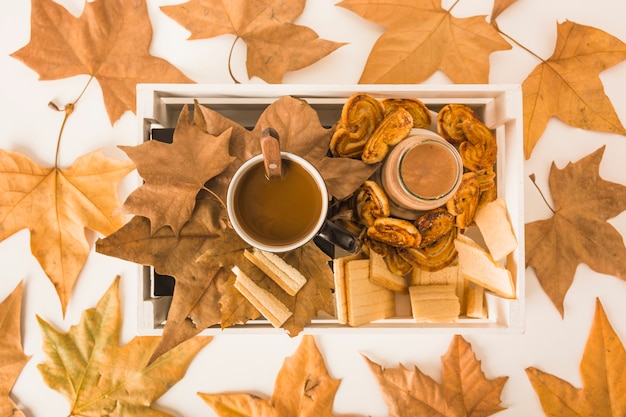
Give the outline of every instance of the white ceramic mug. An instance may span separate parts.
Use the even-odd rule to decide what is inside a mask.
[[[267,201],[266,195],[259,195],[256,199],[252,195],[246,196],[239,195],[244,191],[250,193],[261,193],[263,188],[273,181],[281,181],[281,179],[257,179],[256,187],[246,184],[249,180],[247,176],[265,175],[262,153],[245,161],[233,176],[228,187],[226,203],[230,223],[239,236],[250,245],[259,249],[271,252],[283,252],[295,249],[304,245],[315,237],[319,236],[349,252],[358,252],[361,245],[357,238],[327,220],[329,195],[323,178],[317,169],[302,157],[288,152],[281,152],[282,165],[286,171],[296,165],[304,170],[304,176],[308,176],[306,186],[309,191],[304,196],[308,198],[308,193],[315,193],[313,208],[307,205],[303,207],[303,202],[293,198],[288,192],[284,192]],[[293,236],[279,237],[274,235],[275,229],[289,220],[295,220],[304,227],[300,230],[294,230]],[[254,218],[244,213],[247,209],[256,213]],[[304,220],[297,216],[305,216]]]

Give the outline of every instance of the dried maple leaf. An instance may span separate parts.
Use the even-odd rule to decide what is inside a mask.
[[[207,184],[220,197],[225,198],[227,186],[236,169],[247,160],[261,151],[259,140],[262,131],[267,127],[275,128],[280,138],[281,149],[301,156],[306,159],[318,169],[325,180],[330,194],[338,199],[342,199],[352,194],[374,171],[378,167],[366,164],[360,160],[345,158],[334,158],[327,156],[332,130],[322,127],[317,112],[306,101],[285,95],[269,105],[263,112],[252,130],[247,129],[217,112],[201,105],[195,106],[199,113],[195,118],[209,134],[218,135],[227,130],[232,128],[229,153],[236,158],[224,172]]]
[[[495,21],[500,14],[518,0],[494,0],[494,2],[491,15],[491,23],[495,25]]]
[[[547,416],[582,416],[615,417],[626,415],[626,351],[622,343],[609,322],[599,300],[596,300],[596,309],[593,323],[580,365],[580,370],[583,387],[579,389],[567,382],[557,377],[533,367],[526,368],[527,375],[541,402],[543,409]]]
[[[153,34],[145,0],[98,0],[86,2],[81,16],[77,19],[63,7],[53,0],[32,0],[31,13],[31,38],[29,44],[11,54],[37,72],[42,80],[56,80],[80,74],[88,74],[99,82],[110,121],[114,124],[127,110],[136,111],[135,87],[137,83],[154,82],[188,83],[193,82],[168,62],[148,54]]]
[[[443,71],[454,83],[489,83],[489,56],[493,51],[511,49],[511,47],[486,20],[484,16],[475,16],[464,18],[457,18],[441,7],[441,0],[417,0],[410,2],[403,0],[345,0],[336,4],[353,12],[374,23],[384,26],[386,30],[372,48],[359,82],[364,83],[417,84],[426,80],[438,70]]]
[[[151,404],[184,376],[188,366],[198,352],[212,340],[208,337],[198,337],[189,340],[148,364],[153,351],[159,342],[159,337],[134,337],[127,345],[119,346],[122,318],[120,313],[119,276],[99,301],[96,307],[85,311],[79,324],[71,327],[67,333],[61,333],[42,319],[38,318],[42,332],[44,352],[48,360],[39,364],[38,368],[46,384],[66,397],[71,407],[69,415],[75,416],[126,415],[167,416],[171,415],[152,408]]]
[[[554,215],[548,219],[531,222],[525,225],[526,247],[526,266],[534,267],[540,284],[562,316],[564,315],[564,298],[573,281],[576,268],[580,263],[584,263],[597,272],[612,275],[626,280],[626,250],[622,236],[607,220],[616,216],[626,209],[626,186],[606,181],[599,176],[599,167],[604,151],[604,146],[575,163],[569,163],[564,169],[558,169],[553,162],[549,176],[549,184],[554,204]]]
[[[390,415],[394,417],[412,417],[417,415],[425,417],[482,417],[494,414],[504,409],[500,404],[500,395],[508,377],[500,377],[491,380],[486,378],[481,368],[481,363],[476,358],[470,344],[457,334],[453,339],[446,355],[442,357],[443,369],[443,383],[439,384],[417,368],[410,370],[401,365],[399,367],[386,369],[370,360],[365,358],[381,389]]]
[[[272,397],[266,400],[254,394],[242,393],[211,394],[205,393],[198,394],[219,416],[224,417],[238,416],[243,417],[261,416],[266,417],[322,417],[337,416],[332,411],[334,400],[340,381],[330,377],[327,370],[322,356],[318,349],[313,336],[305,335],[293,356],[286,358],[276,380]]]
[[[246,43],[247,55],[246,65],[249,79],[256,76],[270,83],[281,83],[284,75],[287,71],[299,70],[316,62],[345,44],[321,39],[311,28],[291,23],[303,12],[305,0],[278,1],[274,0],[191,0],[185,3],[161,7],[162,11],[192,32],[189,39],[204,39],[224,35],[235,35],[235,41],[240,38]]]
[[[117,193],[117,186],[120,180],[135,167],[130,161],[121,161],[105,157],[99,150],[80,157],[67,169],[41,167],[23,155],[0,149],[0,241],[25,228],[29,229],[31,234],[31,250],[54,285],[60,298],[62,308],[64,313],[74,284],[88,256],[90,246],[85,235],[85,227],[105,235],[111,233],[124,223],[123,215],[112,215],[120,205]]]
[[[176,285],[161,344],[155,354],[164,352],[199,333],[207,327],[220,323],[222,314],[219,304],[222,292],[220,288],[221,281],[228,279],[230,271],[231,254],[240,252],[249,247],[230,229],[226,228],[226,214],[217,201],[210,197],[206,197],[199,200],[190,220],[182,228],[177,235],[169,228],[162,228],[152,233],[149,219],[140,216],[136,216],[114,233],[96,242],[96,251],[143,265],[152,265],[157,273],[174,277],[176,281]],[[199,262],[197,258],[210,251],[215,252],[218,263]],[[248,312],[256,312],[252,307]]]
[[[554,116],[571,126],[589,130],[626,134],[626,130],[623,126],[603,88],[599,74],[606,69],[621,62],[626,59],[626,44],[604,31],[591,27],[567,21],[557,25],[557,42],[552,56],[537,66],[527,77],[523,83],[524,150],[526,159],[530,157],[535,146],[543,133],[550,118]]]
[[[0,366],[0,416],[9,416],[22,417],[25,415],[10,398],[10,393],[15,381],[30,358],[29,356],[25,355],[22,347],[20,327],[21,306],[22,294],[22,284],[20,283],[6,299],[0,303],[0,334],[2,334],[2,338],[0,338],[0,358],[2,358]]]
[[[228,153],[230,134],[230,129],[216,137],[200,130],[191,122],[188,107],[184,105],[174,132],[173,142],[169,144],[153,140],[148,141],[134,147],[126,146],[119,147],[135,162],[140,176],[145,180],[144,184],[130,194],[123,206],[125,212],[150,218],[152,233],[164,226],[170,226],[177,235],[185,222],[189,220],[196,203],[196,197],[207,181],[223,171],[234,159]]]

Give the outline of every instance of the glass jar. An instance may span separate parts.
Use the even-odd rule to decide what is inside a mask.
[[[454,195],[461,183],[463,172],[463,166],[461,158],[456,148],[444,139],[433,132],[422,129],[414,129],[411,135],[394,147],[387,157],[381,172],[381,182],[392,204],[392,210],[400,211],[397,215],[407,217],[407,211],[425,211],[442,206]]]

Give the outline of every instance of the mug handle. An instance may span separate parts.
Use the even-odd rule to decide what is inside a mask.
[[[319,231],[317,235],[324,240],[339,247],[344,250],[350,253],[358,253],[361,249],[362,243],[359,239],[344,229],[329,220],[326,220]]]

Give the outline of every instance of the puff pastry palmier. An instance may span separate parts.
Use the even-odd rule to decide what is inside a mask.
[[[470,107],[462,104],[455,104],[453,103],[445,105],[438,113],[437,120],[437,130],[438,134],[453,144],[459,144],[465,140],[466,138],[462,128],[463,122],[467,120],[478,120],[478,117]]]
[[[368,140],[363,150],[362,157],[363,162],[370,164],[381,162],[387,154],[390,146],[396,145],[404,139],[409,136],[413,125],[413,120],[411,114],[403,108],[399,107],[386,114],[381,122],[376,128]]]
[[[376,218],[382,217],[386,217],[390,215],[390,206],[388,198],[386,194],[380,185],[374,181],[366,180],[357,191],[355,201],[357,216],[366,227],[372,226]]]
[[[497,142],[491,131],[478,119],[469,119],[461,122],[461,128],[466,140],[460,143],[459,148],[459,153],[463,162],[464,167],[472,171],[480,173],[485,171],[492,170],[496,161],[497,153]]]
[[[426,129],[430,127],[431,121],[431,115],[429,110],[423,102],[417,99],[409,98],[388,98],[382,100],[385,114],[387,114],[394,109],[400,107],[406,109],[411,115],[413,119],[413,128],[421,128]]]
[[[455,222],[457,227],[464,229],[469,227],[473,222],[475,212],[478,205],[480,193],[480,188],[478,180],[478,175],[474,172],[468,172],[463,175],[460,186],[455,194],[446,204],[446,208],[451,214],[455,216]]]
[[[421,237],[417,228],[412,222],[402,219],[387,217],[376,218],[373,224],[367,230],[367,234],[370,238],[387,244],[394,247],[418,247],[421,241]]]
[[[455,225],[455,217],[444,207],[440,207],[428,211],[422,214],[414,222],[418,229],[422,237],[422,240],[420,246],[425,246],[434,243],[449,232]]]
[[[329,146],[331,153],[335,156],[359,158],[367,141],[378,125],[382,120],[384,116],[384,108],[381,102],[377,99],[367,94],[361,93],[354,93],[343,105],[340,119],[336,127]]]
[[[397,248],[398,254],[416,267],[428,271],[437,271],[451,264],[456,258],[458,254],[454,245],[454,241],[458,232],[458,228],[452,228],[449,232],[436,241],[428,245],[417,248]]]

